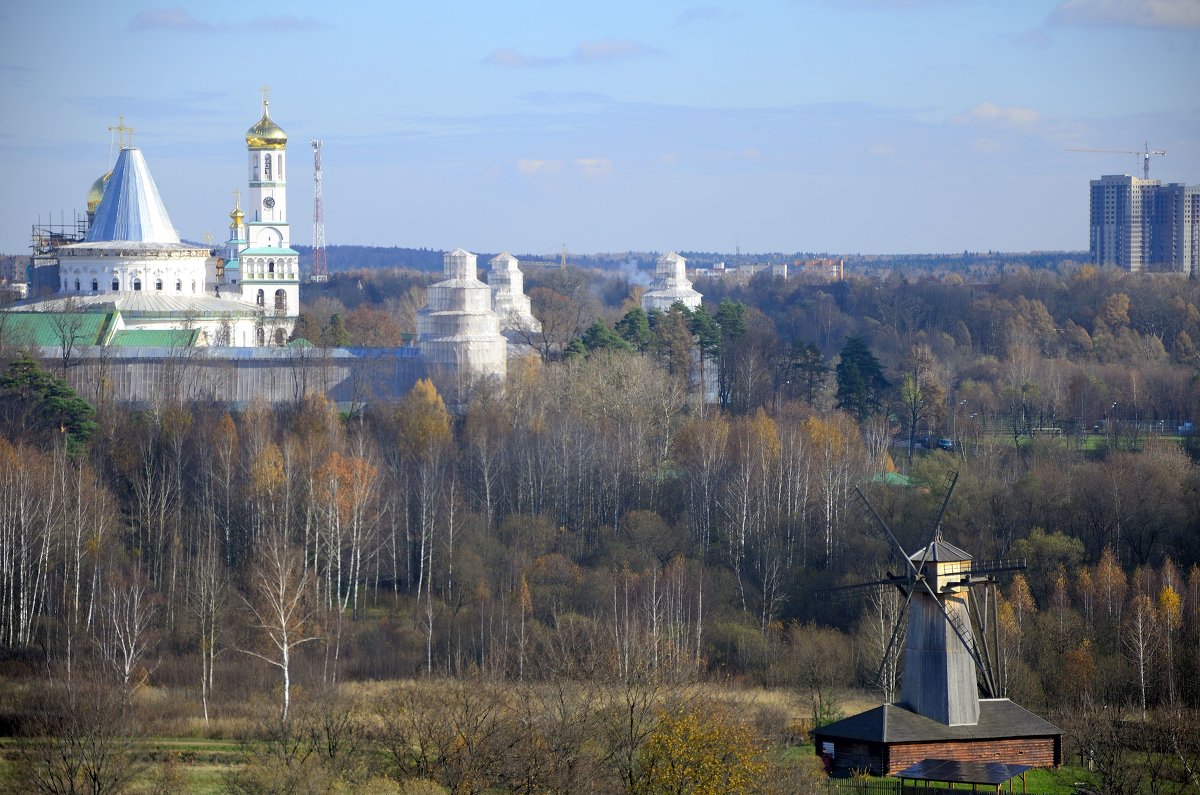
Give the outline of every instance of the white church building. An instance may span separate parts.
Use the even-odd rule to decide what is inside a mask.
[[[207,248],[180,242],[141,150],[123,142],[114,168],[95,182],[88,198],[89,225],[82,241],[59,246],[54,253],[59,263],[59,289],[55,296],[23,302],[5,308],[14,313],[38,312],[112,315],[103,325],[105,337],[91,342],[104,346],[121,334],[128,344],[160,344],[165,338],[184,345],[254,347],[285,344],[298,315],[300,275],[297,252],[291,248],[286,211],[286,134],[269,116],[269,104],[264,92],[262,118],[247,131],[249,216],[238,203],[230,214],[230,237],[220,255]],[[168,338],[159,332],[183,332]]]

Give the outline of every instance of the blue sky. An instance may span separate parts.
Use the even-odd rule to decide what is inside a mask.
[[[0,220],[0,253],[26,252],[31,223],[83,209],[87,188],[113,162],[108,128],[120,115],[132,126],[176,227],[188,239],[225,238],[233,189],[246,186],[244,132],[260,115],[260,85],[270,84],[272,117],[289,133],[289,202],[294,241],[311,242],[311,137],[323,138],[327,242],[538,253],[638,250],[809,251],[880,253],[1087,248],[1087,181],[1104,173],[1141,173],[1135,156],[1069,153],[1069,147],[1168,150],[1150,167],[1153,178],[1200,183],[1200,97],[1194,77],[1200,58],[1200,0],[753,0],[722,4],[678,2],[281,2],[69,2],[0,5]]]

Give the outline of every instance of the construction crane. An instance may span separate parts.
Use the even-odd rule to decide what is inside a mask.
[[[313,138],[310,142],[314,153],[314,195],[313,218],[313,259],[310,277],[312,282],[323,282],[328,280],[327,259],[325,241],[322,182],[322,159],[321,154],[323,141]]]
[[[1129,154],[1141,156],[1143,164],[1144,178],[1149,179],[1150,160],[1151,156],[1162,156],[1166,154],[1166,150],[1149,150],[1148,146],[1148,142],[1145,142],[1143,151],[1115,150],[1096,149],[1086,148],[1069,148],[1065,151],[1079,152],[1102,153]]]

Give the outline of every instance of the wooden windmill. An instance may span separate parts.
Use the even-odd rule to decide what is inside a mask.
[[[978,724],[980,711],[979,699],[1002,697],[1002,683],[998,681],[994,662],[998,644],[996,577],[1000,573],[1025,569],[1023,560],[975,562],[969,553],[942,539],[941,522],[958,477],[957,472],[950,481],[939,510],[934,519],[928,543],[911,554],[904,550],[892,531],[860,490],[855,490],[862,507],[889,540],[893,555],[903,561],[904,571],[876,581],[846,586],[832,590],[846,592],[895,587],[904,595],[904,602],[883,657],[877,679],[881,678],[907,618],[902,687],[900,703],[919,714],[949,726]],[[994,637],[988,642],[989,629]]]

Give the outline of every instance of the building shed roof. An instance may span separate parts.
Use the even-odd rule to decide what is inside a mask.
[[[998,786],[1029,770],[1032,766],[994,762],[969,762],[932,758],[923,760],[895,774],[899,778],[913,780],[991,785]]]
[[[978,724],[948,726],[896,704],[886,704],[814,730],[813,735],[817,737],[891,743],[960,741],[1062,735],[1060,729],[1008,699],[981,699]]]

